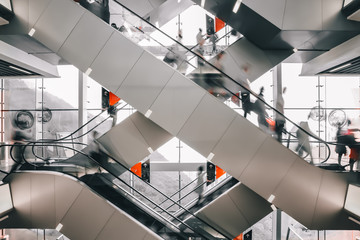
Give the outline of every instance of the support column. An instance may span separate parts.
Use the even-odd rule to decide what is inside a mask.
[[[79,106],[78,115],[78,127],[80,127],[84,125],[87,121],[87,75],[86,75],[79,70],[78,79],[78,85],[79,83],[78,90],[78,108]],[[78,140],[83,143],[87,143],[87,136],[85,135]],[[86,126],[79,131],[79,135],[81,135],[87,132],[87,126]]]
[[[273,68],[273,99],[274,99],[273,103],[273,107],[276,108],[276,101],[278,94],[282,95],[282,68],[281,63],[279,64]],[[273,113],[275,117],[275,115],[277,114]]]

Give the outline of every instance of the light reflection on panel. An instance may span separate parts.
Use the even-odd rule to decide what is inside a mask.
[[[12,200],[10,192],[9,185],[7,184],[3,184],[5,185],[0,185],[0,216],[3,214],[7,213],[9,211],[13,208]]]
[[[348,211],[360,217],[360,207],[359,203],[360,195],[360,187],[350,184],[349,185],[344,208]]]

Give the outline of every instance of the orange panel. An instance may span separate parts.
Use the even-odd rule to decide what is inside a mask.
[[[241,233],[240,235],[233,239],[234,240],[243,240],[243,234]]]
[[[142,166],[141,168],[142,165],[141,162],[140,162],[136,164],[132,167],[131,168],[130,170],[135,174],[141,178],[142,176],[141,170]]]
[[[216,167],[216,179],[220,178],[222,175],[226,173],[224,170],[217,166]]]
[[[109,94],[109,105],[111,106],[117,103],[120,99],[120,98],[116,96],[116,95],[111,92]]]
[[[218,18],[216,16],[215,21],[215,32],[217,32],[223,28],[225,27],[225,22],[224,22]]]

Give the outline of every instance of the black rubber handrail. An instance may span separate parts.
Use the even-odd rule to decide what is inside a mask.
[[[117,162],[119,164],[128,172],[134,176],[138,177],[141,181],[154,190],[175,204],[180,208],[181,208],[191,215],[195,218],[199,220],[203,223],[217,232],[218,232],[224,236],[226,236],[218,230],[214,228],[210,225],[203,221],[197,217],[192,213],[174,201],[157,189],[150,184],[144,181],[142,181],[142,179],[125,167],[119,162],[115,159],[110,156],[110,155],[106,154],[106,156]],[[129,185],[123,180],[116,175],[111,172],[112,171],[108,169],[100,163],[85,153],[80,150],[75,149],[71,147],[65,146],[58,146],[60,147],[73,150],[82,155],[86,157],[96,164],[104,169],[118,180],[122,182],[129,187],[133,188]],[[169,213],[165,209],[160,206],[158,206],[159,208],[175,219],[180,222],[182,222],[181,220]],[[145,198],[153,204],[158,205],[149,199],[136,189],[132,189],[135,191],[143,197]],[[36,166],[38,165],[29,163],[30,162],[25,159],[24,159],[26,163],[27,163],[35,167],[38,167]],[[59,145],[55,145],[49,144],[47,146],[57,146]],[[185,227],[186,226],[188,224],[184,223]],[[192,228],[193,232],[197,232],[193,230]],[[22,151],[25,151],[25,147],[24,150]]]
[[[276,109],[270,105],[265,101],[263,99],[259,98],[257,94],[252,91],[252,90],[245,86],[241,83],[238,82],[231,77],[220,69],[206,60],[202,59],[204,63],[205,63],[215,69],[229,80],[242,88],[247,90],[250,94],[263,103],[264,103],[267,108],[270,109],[283,117],[289,122],[291,123],[299,129],[301,130],[309,136],[325,144],[327,143],[322,139],[318,137],[307,131],[288,118]],[[169,39],[170,39],[175,43],[181,46],[189,52],[190,52],[196,56],[200,56],[199,55],[188,48],[180,42],[173,38],[163,31],[155,26],[155,25],[149,22],[145,19],[124,5],[118,1],[116,0],[112,0],[134,15],[161,33]],[[241,100],[241,98],[231,91],[224,86],[220,86],[227,91],[233,96]],[[329,151],[329,154],[325,160],[329,159],[331,153]]]

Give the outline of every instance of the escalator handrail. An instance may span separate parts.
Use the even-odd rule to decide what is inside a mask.
[[[325,144],[327,143],[322,139],[318,137],[307,131],[298,125],[275,108],[262,99],[255,93],[250,89],[235,80],[227,74],[205,59],[202,60],[208,65],[215,69],[231,81],[242,88],[247,90],[250,94],[263,103],[270,109],[283,117],[289,122],[291,123],[299,129],[301,130],[309,136]],[[163,31],[155,26],[155,25],[149,22],[145,19],[124,5],[117,0],[112,0],[140,19],[145,22],[158,31],[177,44],[181,46],[189,52],[190,52],[196,56],[198,56],[198,54],[188,48],[180,42],[173,38]],[[241,100],[241,98],[231,91],[223,86],[222,87],[224,88],[230,93],[234,96]],[[330,153],[329,151],[329,155],[326,159],[326,160],[330,157]]]
[[[97,161],[87,154],[83,152],[80,150],[75,149],[71,147],[65,146],[59,146],[61,147],[75,151],[80,154],[86,157],[96,164],[104,169],[114,177],[118,180],[122,182],[130,188],[135,191],[143,197],[145,198],[152,203],[152,204],[157,205],[157,204],[137,190],[132,187],[116,175],[114,174],[108,169],[102,165]],[[179,207],[184,209],[194,217],[198,219],[205,224],[214,230],[220,233],[225,236],[226,236],[218,230],[214,228],[213,227],[197,217],[192,213],[175,202]],[[189,226],[188,226],[175,216],[174,216],[165,209],[164,210],[161,206],[157,206],[169,215],[183,224],[188,227],[195,232],[197,232]],[[165,197],[167,197],[167,196],[151,185],[144,181],[143,182],[148,184],[148,186],[150,186]],[[138,175],[136,175],[126,168],[124,168],[132,174],[136,176]],[[58,146],[56,145],[52,145],[50,144],[46,146]],[[107,154],[105,155],[111,158],[111,159],[115,160]],[[30,164],[29,163],[26,159],[24,159],[26,163]],[[37,167],[37,165],[33,164],[31,164],[32,166]],[[201,233],[197,233],[200,234],[201,236]],[[24,150],[25,152],[25,147]]]

